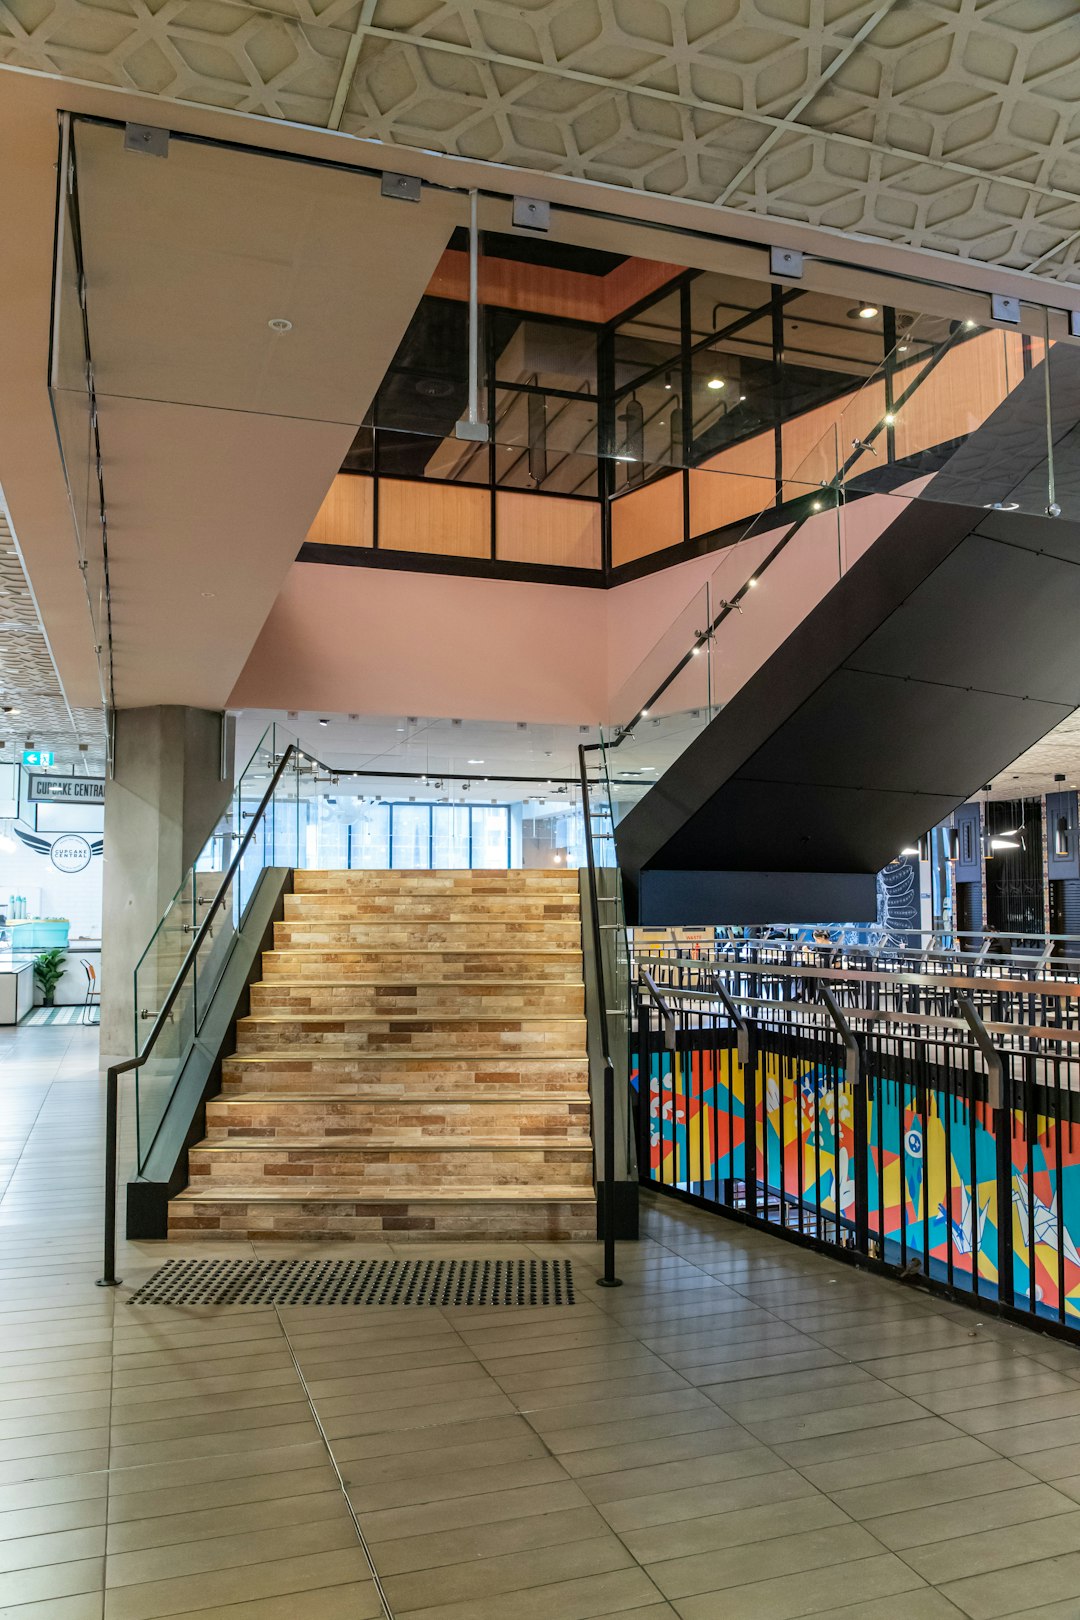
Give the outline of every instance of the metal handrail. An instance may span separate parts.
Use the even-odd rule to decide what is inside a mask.
[[[676,1043],[675,1020],[673,1012],[650,973],[643,970],[642,979],[649,993],[656,1004],[664,1026],[666,1048],[674,1051]]]
[[[302,751],[291,742],[286,748],[255,811],[231,861],[168,991],[146,1040],[136,1056],[110,1066],[106,1074],[105,1230],[104,1237],[104,1271],[97,1285],[103,1287],[118,1286],[121,1280],[115,1275],[118,1084],[120,1075],[139,1068],[146,1062],[168,1020],[173,1006],[239,867],[290,759]]]
[[[599,1286],[612,1287],[621,1286],[621,1280],[615,1275],[614,1200],[615,1165],[614,1156],[614,1103],[615,1071],[611,1051],[603,955],[603,929],[599,919],[599,902],[589,800],[589,787],[585,754],[598,748],[600,744],[579,744],[578,753],[591,920],[603,1072],[603,1121],[604,1141],[602,1189],[602,1205],[604,1260],[604,1274],[598,1281]]]

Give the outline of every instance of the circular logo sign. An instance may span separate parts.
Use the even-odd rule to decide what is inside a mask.
[[[62,872],[75,873],[85,868],[91,860],[91,847],[86,839],[78,835],[68,834],[57,838],[51,846],[50,857],[53,865]]]

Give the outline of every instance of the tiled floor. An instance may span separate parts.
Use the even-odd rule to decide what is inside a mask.
[[[52,1027],[0,1036],[0,1620],[380,1620],[575,1620],[632,1613],[639,1620],[774,1620],[818,1614],[849,1620],[1080,1616],[1080,1352],[680,1207],[649,1205],[646,1240],[619,1253],[624,1289],[595,1290],[596,1249],[573,1246],[581,1302],[567,1309],[131,1308],[126,1299],[160,1258],[162,1245],[123,1246],[123,1290],[99,1291],[101,1097],[94,1031]]]

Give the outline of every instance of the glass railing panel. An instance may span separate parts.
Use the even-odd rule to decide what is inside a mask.
[[[196,929],[197,876],[193,870],[187,876],[155,931],[134,972],[134,1051],[139,1051],[151,1031],[182,968]],[[187,976],[150,1055],[136,1077],[136,1102],[138,1165],[142,1167],[196,1032],[195,982]]]

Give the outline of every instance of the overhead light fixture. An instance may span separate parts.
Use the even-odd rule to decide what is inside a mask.
[[[669,391],[673,388],[670,379],[666,379],[664,384],[665,390]]]
[[[328,719],[324,718],[319,718],[318,723],[323,728],[327,727],[329,723]]]
[[[973,319],[969,319],[964,322],[965,329],[975,329],[976,323]]]
[[[903,857],[918,856],[919,852],[918,848],[915,846],[906,846],[900,850],[900,856]]]
[[[721,391],[726,385],[725,379],[718,377],[713,377],[707,380],[707,388],[712,391]]]
[[[879,315],[879,307],[868,301],[863,301],[859,305],[848,311],[848,317],[869,320]]]
[[[290,332],[293,328],[293,323],[286,318],[280,317],[269,319],[268,325],[271,330],[280,335]]]
[[[486,762],[482,759],[472,758],[467,761],[468,764],[473,765],[480,765]]]

